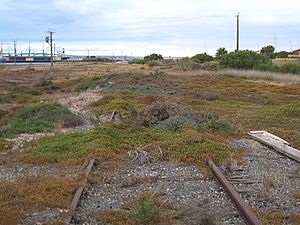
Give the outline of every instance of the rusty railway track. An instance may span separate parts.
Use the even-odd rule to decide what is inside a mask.
[[[64,225],[68,225],[70,224],[75,213],[75,211],[79,203],[79,201],[81,197],[88,182],[88,177],[92,170],[95,164],[95,159],[91,159],[90,161],[86,161],[83,166],[84,169],[85,167],[84,176],[80,186],[77,189],[74,195],[70,204],[70,210],[69,214],[65,217],[64,221]],[[109,121],[112,122],[116,114],[116,110],[114,110],[111,115]]]
[[[225,177],[211,159],[207,161],[208,164],[211,168],[214,174],[233,202],[239,211],[241,215],[244,219],[246,223],[246,224],[251,225],[262,225],[262,224],[256,216],[251,210],[250,208],[244,201],[240,196],[233,186]]]
[[[77,189],[72,199],[70,206],[70,210],[69,214],[65,217],[64,221],[64,225],[68,225],[70,224],[73,217],[76,209],[78,205],[80,199],[86,186],[88,182],[88,177],[92,170],[95,164],[95,159],[90,159],[92,160],[86,162],[87,166],[85,164],[84,166],[85,168],[83,181],[82,181],[80,186]]]

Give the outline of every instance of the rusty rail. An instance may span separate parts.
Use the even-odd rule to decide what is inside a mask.
[[[208,165],[210,166],[214,174],[215,175],[222,186],[229,195],[231,199],[234,203],[240,212],[242,217],[243,217],[248,225],[262,225],[262,224],[251,210],[242,199],[238,193],[233,186],[225,177],[213,162],[212,160],[207,160]]]
[[[77,189],[74,195],[70,205],[70,212],[66,217],[64,220],[64,225],[69,225],[71,221],[75,211],[77,207],[82,194],[83,194],[84,189],[87,184],[88,180],[88,177],[94,165],[95,161],[95,159],[91,159],[85,169],[85,172],[83,180],[81,184]],[[86,164],[85,162],[84,166]]]

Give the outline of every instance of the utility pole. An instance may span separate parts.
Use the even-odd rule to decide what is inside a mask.
[[[3,41],[1,41],[1,55],[3,55]]]
[[[43,58],[45,54],[44,55],[45,52],[44,43],[43,41],[43,49],[42,54],[43,52]]]
[[[239,28],[239,12],[236,17],[237,17],[237,40],[236,47],[236,51],[239,51],[239,31],[240,33]]]
[[[53,67],[53,31],[49,31],[50,35],[50,48],[51,50],[50,49],[51,53],[51,67]]]
[[[45,42],[47,42],[50,46],[51,62],[51,67],[53,67],[53,33],[55,33],[51,30],[48,31],[49,34],[50,35],[45,38]]]
[[[28,54],[29,58],[31,55],[31,49],[30,42],[29,40],[29,45]]]
[[[14,40],[14,63],[16,66],[16,58],[17,54],[16,56],[17,52],[16,45],[16,40]]]

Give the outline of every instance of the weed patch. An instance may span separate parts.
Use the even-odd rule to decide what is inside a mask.
[[[198,163],[204,166],[205,160],[209,157],[213,158],[217,163],[227,158],[231,149],[225,145],[205,138],[201,133],[191,128],[180,129],[180,132],[161,131],[156,129],[144,128],[141,127],[139,130],[129,128],[121,129],[109,125],[105,125],[100,127],[95,131],[83,133],[74,133],[60,134],[50,137],[45,137],[37,141],[32,142],[24,160],[34,163],[54,162],[72,159],[77,159],[89,154],[93,154],[100,158],[106,159],[110,159],[120,155],[125,155],[128,151],[136,149],[141,146],[150,145],[149,150],[152,154],[159,156],[158,145],[162,150],[166,158],[177,161]]]
[[[83,83],[78,85],[75,89],[75,91],[80,92],[80,91],[84,91],[90,89],[95,89],[96,87],[103,88],[109,86],[109,84],[107,80],[107,78],[98,76],[96,76],[87,81]]]
[[[6,225],[10,225],[19,224],[24,217],[27,209],[33,209],[60,208],[67,209],[70,201],[72,197],[72,193],[78,185],[78,181],[74,181],[74,178],[72,181],[68,180],[64,177],[50,177],[47,176],[43,177],[26,177],[16,181],[12,182],[0,182],[0,218],[1,224]]]
[[[48,103],[46,104],[40,104],[27,107],[19,110],[8,124],[0,128],[0,137],[5,138],[12,138],[22,133],[27,133],[48,132],[53,130],[56,122],[62,120],[64,124],[69,125],[79,125],[82,121],[74,115],[72,115],[68,108],[57,103]]]
[[[196,121],[191,118],[182,116],[175,116],[159,122],[155,127],[160,130],[167,131],[175,131],[185,127],[197,127],[197,125]]]
[[[97,215],[101,221],[111,224],[141,225],[168,224],[172,224],[172,221],[178,217],[175,211],[170,209],[165,205],[163,203],[159,195],[158,194],[142,193],[137,199],[129,200],[128,206],[132,209],[128,211],[120,210],[111,212],[111,211],[104,212]]]

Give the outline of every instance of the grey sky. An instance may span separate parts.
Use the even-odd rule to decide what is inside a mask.
[[[69,54],[87,54],[87,48],[91,54],[100,55],[132,55],[144,55],[154,52],[160,53],[166,56],[189,56],[203,52],[214,54],[217,48],[224,47],[232,51],[235,47],[235,15],[240,11],[241,31],[241,49],[259,50],[263,45],[275,44],[278,50],[287,50],[299,48],[300,30],[300,3],[296,0],[251,0],[217,0],[213,1],[203,0],[130,0],[124,1],[110,0],[29,0],[24,1],[0,0],[1,27],[0,40],[5,42],[4,47],[7,51],[12,49],[11,41],[16,39],[18,43],[18,51],[27,51],[29,40],[34,51],[42,50],[42,43],[49,27],[55,31],[55,41],[58,50],[64,47]]]

